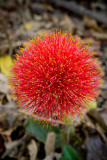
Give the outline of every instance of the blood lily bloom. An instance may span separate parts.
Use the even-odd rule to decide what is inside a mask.
[[[58,32],[59,33],[46,33],[42,36],[39,36],[30,41],[29,46],[27,43],[24,47],[20,49],[20,53],[16,55],[16,59],[13,63],[11,70],[10,80],[13,87],[13,91],[19,103],[20,107],[26,111],[29,115],[38,116],[42,119],[51,120],[51,121],[56,119],[63,120],[65,114],[68,118],[70,116],[81,115],[83,111],[87,108],[86,102],[97,97],[99,91],[99,87],[101,84],[101,73],[99,65],[95,58],[93,58],[94,53],[89,47],[84,45],[83,41],[80,40],[77,36],[73,36],[70,34]]]

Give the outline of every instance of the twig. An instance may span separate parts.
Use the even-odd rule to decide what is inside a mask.
[[[48,3],[50,3],[57,6],[57,7],[61,7],[66,9],[79,15],[82,16],[86,15],[97,20],[97,21],[102,23],[107,24],[107,16],[106,16],[103,14],[93,11],[90,10],[80,5],[75,3],[75,2],[63,0],[46,0],[44,1],[48,1]],[[40,0],[42,1],[44,0],[42,0]]]
[[[29,141],[30,138],[29,137],[26,133],[20,140],[11,142],[6,144],[6,150],[3,154],[2,156],[3,160],[8,154],[9,156],[9,152],[10,153],[15,149],[20,146],[24,145],[25,143]]]

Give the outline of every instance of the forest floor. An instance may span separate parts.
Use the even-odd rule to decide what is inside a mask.
[[[25,0],[1,0],[0,3],[0,160],[58,160],[62,153],[62,147],[66,144],[70,144],[77,152],[79,154],[80,160],[107,160],[107,6],[106,1],[102,0],[89,1],[79,0],[74,1],[66,0],[39,0],[35,1]],[[55,126],[51,129],[45,129],[41,127],[41,125],[37,124],[32,120],[26,119],[24,113],[21,113],[16,107],[16,103],[14,99],[10,96],[9,91],[8,78],[9,74],[8,67],[11,63],[12,59],[15,54],[19,52],[19,47],[23,47],[23,44],[28,43],[28,39],[33,39],[35,36],[43,34],[44,32],[55,31],[65,31],[74,35],[78,35],[84,42],[84,44],[89,44],[96,54],[94,55],[101,63],[102,68],[103,72],[103,78],[104,82],[102,87],[100,89],[101,91],[98,99],[95,105],[95,109],[89,111],[84,118],[84,120],[80,120],[79,123],[75,124],[75,132],[72,127],[72,133],[69,135],[66,133],[67,129],[64,125],[59,125],[57,130]],[[53,147],[51,141],[46,137],[51,137],[50,139],[54,139],[55,134],[58,140],[55,144],[52,154],[48,154],[49,147]],[[50,131],[56,133],[50,135]],[[46,143],[48,147],[46,150]]]

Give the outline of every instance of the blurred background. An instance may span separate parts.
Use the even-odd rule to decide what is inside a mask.
[[[63,154],[63,147],[66,145],[70,145],[76,152],[80,160],[107,160],[107,0],[74,0],[76,1],[68,0],[0,0],[0,160],[58,160]],[[101,91],[99,97],[92,105],[93,109],[89,111],[83,119],[79,119],[79,123],[75,123],[70,127],[63,125],[58,124],[58,126],[44,127],[39,123],[27,117],[16,108],[16,104],[15,99],[11,97],[9,92],[11,89],[8,84],[9,68],[12,63],[12,60],[15,54],[19,52],[19,47],[22,47],[24,43],[28,43],[28,39],[33,39],[36,35],[40,35],[46,32],[52,31],[56,31],[56,28],[59,31],[67,31],[68,33],[72,33],[72,35],[78,35],[84,42],[84,44],[90,44],[91,48],[95,51],[95,55],[101,63],[102,68],[103,72],[103,76],[104,84],[100,89]],[[75,159],[71,158],[71,160],[79,160],[74,158]]]

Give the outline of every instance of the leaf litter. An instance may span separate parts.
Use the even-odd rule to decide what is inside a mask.
[[[69,138],[68,143],[76,149],[83,160],[106,160],[107,156],[107,95],[107,36],[107,24],[106,11],[104,1],[100,0],[100,5],[98,2],[86,1],[81,0],[80,2],[74,1],[57,0],[53,1],[43,0],[38,0],[38,2],[30,1],[14,1],[9,0],[7,1],[3,0],[0,4],[0,71],[0,159],[4,160],[8,159],[23,160],[38,160],[45,159],[43,160],[59,159],[62,154],[62,146],[66,145],[67,141],[65,140]],[[9,67],[11,64],[15,54],[20,50],[18,48],[23,46],[23,44],[28,42],[28,39],[32,39],[36,35],[43,34],[44,32],[55,31],[56,29],[59,30],[71,32],[74,36],[76,34],[83,40],[85,44],[90,44],[92,48],[96,53],[94,56],[98,58],[101,62],[104,73],[103,72],[104,84],[101,88],[101,92],[98,100],[94,103],[93,110],[90,110],[79,123],[74,124],[75,128],[75,132],[66,133],[66,126],[62,125],[58,125],[53,128],[47,130],[34,121],[34,125],[31,125],[30,120],[26,129],[26,118],[24,114],[20,112],[13,97],[12,99],[9,92],[10,88],[7,84],[8,83]],[[53,132],[57,139],[53,142],[54,138],[50,136],[49,144],[48,142],[49,136]],[[45,134],[41,135],[41,132]],[[67,138],[67,135],[71,137]],[[51,140],[53,141],[51,146]]]

